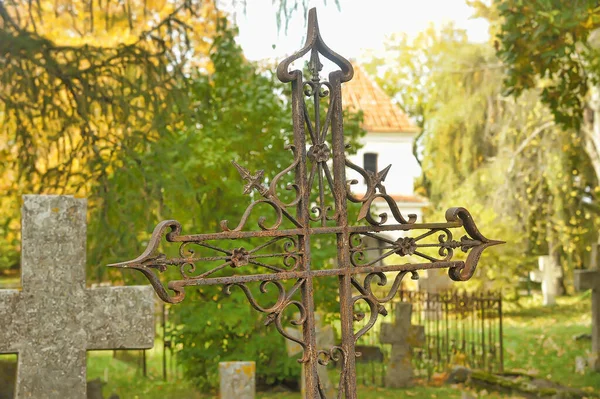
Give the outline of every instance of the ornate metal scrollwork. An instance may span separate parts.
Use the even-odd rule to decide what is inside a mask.
[[[283,337],[300,345],[304,351],[300,361],[304,366],[306,391],[310,398],[325,398],[316,368],[334,360],[343,362],[337,398],[356,399],[355,341],[371,329],[379,317],[387,314],[386,303],[392,300],[406,275],[418,278],[417,270],[448,268],[451,279],[463,281],[471,277],[484,250],[501,242],[487,239],[480,233],[468,211],[463,208],[450,208],[446,214],[446,221],[441,223],[417,223],[415,215],[403,216],[394,200],[387,193],[384,185],[390,166],[376,173],[366,171],[346,159],[342,115],[341,85],[353,77],[353,69],[350,63],[327,47],[320,34],[314,8],[309,14],[307,41],[302,49],[281,62],[277,69],[279,79],[292,85],[292,117],[294,125],[294,144],[288,147],[294,156],[291,164],[272,177],[268,186],[266,172],[262,170],[253,173],[238,163],[233,164],[245,182],[244,194],[261,196],[248,205],[236,227],[231,228],[226,220],[220,222],[221,232],[183,235],[181,223],[169,219],[157,225],[143,253],[133,260],[110,265],[114,267],[138,270],[146,276],[162,300],[171,303],[182,302],[187,287],[220,284],[228,295],[235,287],[245,295],[252,308],[266,315],[266,325],[273,325]],[[334,275],[339,278],[341,344],[332,348],[316,348],[313,280]],[[335,236],[337,244],[337,260],[327,267],[315,265],[310,255],[312,242],[325,235]],[[357,172],[366,180],[366,191],[361,197],[350,190],[357,180],[346,181],[346,167]],[[310,79],[305,81],[301,70],[289,70],[292,62],[310,53],[309,63]],[[322,69],[321,55],[339,67],[325,81],[319,76]],[[362,204],[356,224],[348,222],[347,201]],[[159,249],[162,239],[177,246],[177,255],[172,257]],[[182,277],[162,285],[159,276],[170,268]],[[302,327],[302,338],[291,336],[283,326],[288,322]],[[384,211],[374,217],[375,201],[388,204],[393,220]],[[256,229],[252,231],[251,217],[260,209],[270,211],[270,217],[259,216]],[[269,289],[276,290],[276,298],[271,305],[262,305],[257,297],[265,299]],[[282,200],[278,192],[293,174],[293,183],[285,184],[292,200]],[[290,320],[282,315],[291,307],[300,315]],[[468,254],[465,260],[453,259],[457,248]],[[392,239],[384,235],[391,231],[402,232],[402,236]],[[325,117],[321,118],[321,99],[327,100]],[[464,229],[465,233],[458,241],[453,235],[456,229]],[[365,246],[365,238],[378,242],[377,246]],[[258,295],[249,288],[251,283],[258,283]],[[396,273],[393,281],[387,289],[389,273]],[[361,319],[364,325],[355,332],[355,323]],[[354,310],[357,304],[366,305],[367,310]],[[410,263],[416,258],[421,263]]]

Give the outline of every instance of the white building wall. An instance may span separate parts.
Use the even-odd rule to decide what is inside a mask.
[[[412,145],[414,138],[414,134],[408,133],[371,133],[369,132],[361,139],[363,146],[356,154],[348,157],[350,161],[359,166],[364,167],[363,162],[363,157],[365,153],[374,153],[378,154],[378,172],[392,163],[392,167],[389,172],[384,184],[389,195],[399,195],[410,196],[414,195],[414,184],[415,180],[420,174],[420,167],[412,153]],[[347,169],[347,179],[357,179],[359,183],[352,187],[356,193],[363,193],[367,190],[362,176],[353,170]]]
[[[360,167],[364,167],[363,157],[365,153],[374,153],[378,155],[378,172],[391,164],[391,168],[384,183],[388,195],[414,196],[414,181],[421,174],[420,167],[412,153],[412,145],[415,135],[411,133],[373,133],[369,132],[361,139],[363,147],[354,155],[348,156],[349,160]],[[397,202],[398,208],[407,219],[409,214],[416,214],[419,222],[423,221],[422,209],[425,204],[415,203]],[[366,185],[362,176],[354,170],[347,168],[347,179],[356,179],[359,183],[352,186],[354,192],[358,195],[366,192]],[[388,212],[388,223],[395,223],[386,201],[376,201],[377,212]],[[391,234],[397,239],[401,234]]]

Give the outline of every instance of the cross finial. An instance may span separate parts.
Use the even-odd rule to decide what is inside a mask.
[[[244,187],[243,193],[247,195],[251,193],[254,188],[262,195],[266,195],[268,190],[262,183],[264,176],[264,170],[258,170],[255,175],[251,174],[249,170],[243,167],[234,161],[231,161],[236,168],[240,174],[242,178],[248,182]]]
[[[309,70],[311,73],[312,77],[312,81],[317,82],[321,81],[320,80],[319,72],[323,69],[323,65],[320,61],[319,57],[318,52],[314,47],[311,52],[311,54],[310,61],[308,66]]]
[[[321,36],[317,16],[316,7],[309,10],[306,42],[303,48],[281,62],[277,69],[277,76],[283,82],[291,82],[297,77],[300,72],[299,70],[289,71],[289,68],[293,61],[299,59],[311,51],[311,65],[313,62],[313,54],[318,52],[338,66],[341,74],[340,79],[341,83],[346,82],[352,79],[354,73],[352,65],[349,61],[332,50],[326,45]],[[315,65],[323,66],[318,59],[318,55],[315,55],[316,61]]]

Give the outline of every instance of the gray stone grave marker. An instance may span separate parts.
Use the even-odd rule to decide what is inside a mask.
[[[543,306],[553,306],[556,302],[555,296],[557,296],[559,287],[558,278],[562,277],[562,270],[558,264],[557,265],[556,257],[550,256],[540,256],[538,260],[539,264],[539,270],[537,270],[530,272],[530,277],[532,281],[541,283],[543,298]]]
[[[219,363],[220,386],[220,399],[254,399],[256,390],[255,385],[255,375],[256,369],[255,362],[243,361],[233,361],[229,362],[223,362]]]
[[[583,291],[590,289],[592,290],[592,351],[588,361],[591,368],[596,371],[600,371],[600,269],[594,269],[592,270],[575,270],[574,275],[574,281],[576,290]]]
[[[430,269],[426,271],[426,276],[420,277],[417,281],[418,290],[423,291],[429,294],[439,294],[452,288],[453,284],[452,280],[447,278],[447,274],[443,270],[435,269]],[[421,314],[422,320],[435,320],[442,317],[442,301],[433,301],[426,300],[422,307]]]
[[[430,269],[426,271],[426,276],[420,277],[417,281],[417,286],[420,291],[425,291],[431,293],[437,293],[446,291],[450,289],[453,285],[453,281],[447,278],[447,273],[441,270],[437,269]]]
[[[22,290],[0,290],[0,353],[18,353],[18,365],[15,399],[32,398],[86,398],[86,350],[129,349],[152,348],[154,339],[153,291],[150,286],[85,288],[86,237],[86,200],[65,196],[47,196],[25,195],[22,210],[22,243],[21,266]]]
[[[320,313],[315,313],[316,335],[316,342],[318,350],[330,350],[335,344],[335,338],[333,330],[330,325],[323,326]],[[329,378],[326,367],[320,365],[317,369],[320,384],[322,386],[327,398],[336,396],[336,391]],[[303,350],[300,345],[288,339],[286,342],[287,352],[290,357],[300,354]],[[287,327],[285,330],[288,335],[300,340],[302,339],[302,333],[300,329]],[[301,379],[301,387],[302,397],[306,399],[306,392],[304,384],[304,368],[302,368]]]
[[[391,344],[392,348],[391,355],[387,367],[385,382],[386,387],[395,388],[399,388],[411,386],[413,377],[412,356],[412,348],[420,346],[425,343],[425,335],[424,326],[411,325],[412,304],[404,302],[400,302],[395,305],[395,311],[396,319],[394,324],[386,323],[381,323],[380,339],[381,343]]]

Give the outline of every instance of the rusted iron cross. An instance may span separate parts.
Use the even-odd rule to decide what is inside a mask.
[[[353,68],[349,62],[327,47],[320,35],[315,8],[309,11],[307,40],[303,48],[279,64],[277,71],[278,79],[292,85],[293,162],[264,185],[264,170],[253,173],[234,163],[246,183],[244,192],[254,197],[261,196],[248,206],[237,227],[231,229],[225,221],[221,222],[221,232],[210,234],[182,235],[181,224],[174,220],[163,221],[156,227],[146,250],[136,259],[110,266],[139,270],[148,278],[162,300],[172,303],[183,301],[188,286],[223,285],[227,294],[233,286],[239,286],[255,309],[267,315],[267,324],[273,324],[284,337],[299,344],[304,352],[300,360],[304,367],[306,392],[309,398],[325,398],[316,369],[334,359],[342,364],[338,398],[356,399],[355,344],[375,323],[379,315],[387,315],[384,305],[394,297],[406,274],[418,279],[417,270],[448,267],[450,279],[460,281],[470,279],[484,249],[501,242],[489,240],[480,233],[466,208],[451,208],[446,213],[446,221],[441,223],[416,223],[416,215],[403,216],[394,200],[386,194],[383,183],[389,171],[389,166],[378,173],[367,171],[346,159],[342,114],[341,85],[353,78]],[[315,279],[326,277],[338,277],[342,345],[319,349],[316,344],[313,288]],[[324,235],[334,236],[337,242],[337,258],[330,269],[311,263],[311,251]],[[247,227],[257,206],[271,207],[276,221],[270,226],[262,216],[256,221],[261,230],[249,231]],[[251,288],[252,283],[257,283],[262,296],[271,284],[278,292],[276,302],[270,306],[261,306]],[[346,167],[356,171],[365,179],[367,190],[362,195],[351,192],[356,180],[346,181]],[[164,288],[155,272],[163,272],[170,267],[178,268],[183,279],[171,281]],[[171,258],[157,250],[165,232],[167,242],[179,243],[179,256]],[[330,73],[328,80],[322,80],[319,74],[322,68],[319,53],[340,68]],[[305,81],[301,70],[290,70],[290,64],[308,54],[309,79]],[[348,201],[360,205],[358,220],[351,224],[348,220]],[[302,338],[295,338],[286,333],[284,323],[302,326]],[[384,213],[373,216],[374,207],[385,203],[389,206],[393,221]],[[388,231],[403,231],[405,235],[394,242],[379,234]],[[392,255],[422,259],[420,263],[394,263]],[[362,243],[365,235],[383,243],[371,248]],[[300,316],[291,320],[282,314],[291,306]],[[385,253],[372,260],[365,256],[366,251],[379,251],[383,248]],[[468,233],[459,240],[453,238],[453,229],[463,229]],[[465,260],[453,260],[457,248],[468,254]],[[388,273],[395,273],[392,284],[387,288]],[[210,252],[211,256],[201,256],[189,247],[193,245],[198,252]],[[364,305],[365,312],[358,309],[358,302]],[[245,247],[238,246],[243,240]]]

